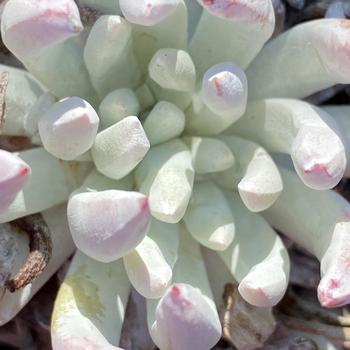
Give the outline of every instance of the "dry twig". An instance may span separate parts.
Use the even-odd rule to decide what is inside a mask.
[[[5,100],[7,87],[8,86],[9,74],[8,72],[3,72],[0,76],[0,129],[2,128],[5,122],[6,114],[6,104]]]
[[[30,252],[26,261],[22,267],[13,278],[9,279],[6,283],[6,287],[10,292],[14,292],[24,287],[30,283],[43,272],[51,257],[52,251],[52,244],[48,227],[40,214],[37,214],[16,220],[11,223],[16,227],[29,235],[29,248]]]

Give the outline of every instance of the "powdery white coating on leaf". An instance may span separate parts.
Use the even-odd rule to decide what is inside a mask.
[[[268,98],[248,103],[247,111],[242,118],[224,133],[235,134],[254,141],[263,146],[269,151],[290,154],[298,174],[303,182],[309,187],[320,190],[333,188],[340,180],[346,169],[346,143],[338,126],[331,116],[319,108],[303,101],[292,99]]]
[[[136,290],[147,298],[160,298],[164,293],[171,282],[172,276],[172,270],[178,257],[179,239],[179,225],[175,224],[169,225],[152,218],[150,228],[147,236],[134,251],[124,257],[124,265],[129,278]]]
[[[269,42],[262,50],[246,71],[249,83],[249,99],[251,100],[269,97],[303,98],[339,83],[348,84],[350,80],[350,20],[340,19],[321,19],[303,23],[292,28]]]
[[[107,128],[118,122],[124,118],[128,116],[137,115],[140,111],[140,105],[137,97],[133,90],[126,88],[122,88],[113,91],[106,95],[99,106],[100,127],[103,129]]]
[[[221,17],[228,20],[234,21],[263,22],[267,21],[271,21],[271,15],[270,0],[197,0],[207,11],[216,16]]]
[[[192,38],[189,44],[189,51],[195,63],[198,72],[200,76],[210,67],[221,62],[232,62],[245,70],[271,36],[274,30],[275,21],[273,5],[271,0],[237,0],[233,1],[223,0],[213,0],[199,2],[204,8],[199,22]],[[226,13],[232,15],[230,18],[221,15]],[[219,38],[224,38],[224,40],[216,40]]]
[[[207,275],[199,244],[195,241],[187,231],[184,225],[180,223],[179,227],[180,243],[178,253],[178,259],[175,265],[173,273],[173,281],[178,286],[185,284],[192,289],[196,289],[201,297],[198,297],[193,293],[193,305],[197,305],[201,303],[201,299],[208,308],[211,308],[211,312],[206,313],[202,324],[203,328],[208,328],[210,341],[209,348],[214,337],[221,337],[221,327],[218,325],[219,321]],[[152,338],[156,344],[170,344],[170,347],[176,345],[175,337],[181,337],[182,332],[182,328],[186,328],[184,341],[185,345],[184,349],[193,349],[191,334],[196,331],[197,322],[192,323],[188,323],[186,315],[178,320],[181,327],[175,327],[167,332],[162,328],[162,324],[158,323],[161,328],[157,329],[157,310],[162,299],[159,301],[147,300],[147,307],[148,326]],[[214,336],[212,331],[216,330],[218,334]],[[189,312],[188,317],[192,313],[189,307]],[[202,312],[195,306],[196,311]],[[178,349],[183,348],[180,343]]]
[[[52,106],[56,102],[56,98],[49,92],[45,92],[38,98],[36,102],[29,111],[26,115],[24,119],[24,128],[27,134],[32,137],[32,142],[36,143],[41,144],[41,141],[38,128],[39,121],[43,116]]]
[[[53,350],[124,350],[124,349],[112,345],[103,339],[99,339],[96,343],[96,336],[85,335],[83,338],[78,336],[75,339],[73,336],[68,339],[62,340],[55,336],[53,336],[52,340]]]
[[[234,219],[229,206],[221,190],[211,182],[207,181],[203,182],[195,183],[191,200],[185,215],[184,220],[186,227],[193,237],[200,243],[208,248],[221,251],[226,249],[233,241],[235,233],[235,226]]]
[[[118,56],[120,55],[127,45],[131,35],[132,27],[125,19],[119,16],[109,16],[105,15],[97,19],[90,32],[84,51],[84,59],[91,76],[95,78],[103,78],[105,74]]]
[[[119,0],[119,4],[122,12],[126,19],[132,23],[144,26],[152,26],[157,24],[173,14],[179,4],[182,0]]]
[[[1,24],[1,31],[3,40],[6,46],[19,58],[36,55],[43,49],[47,47],[79,34],[83,29],[78,8],[73,0],[62,0],[58,1],[46,0],[9,0],[6,5],[3,12]]]
[[[31,170],[30,166],[17,156],[4,150],[0,150],[0,212],[4,212],[10,205],[15,199],[17,195],[22,189],[31,177]]]
[[[202,80],[201,90],[196,93],[192,98],[192,103],[186,111],[186,129],[190,134],[197,135],[216,135],[222,132],[242,117],[246,109],[248,89],[246,77],[244,71],[237,66],[229,62],[225,62],[210,67],[205,73]]]
[[[221,172],[228,169],[234,165],[235,161],[234,155],[224,142],[214,138],[189,137],[184,139],[184,140],[188,145],[191,151],[192,157],[192,161],[196,174],[207,174],[212,173]]]
[[[271,224],[317,257],[321,264],[321,280],[318,290],[319,299],[324,307],[339,307],[349,303],[350,299],[349,267],[350,253],[349,245],[350,215],[350,205],[341,195],[333,191],[315,191],[304,186],[293,171],[279,168],[285,185],[285,189],[274,205],[266,211],[263,214]]]
[[[153,216],[159,220],[169,223],[176,223],[180,221],[185,213],[191,196],[194,178],[194,171],[192,165],[190,152],[184,143],[178,139],[177,139],[152,147],[148,154],[136,170],[135,175],[136,182],[141,192],[148,195],[150,207]]]
[[[144,157],[150,148],[150,144],[140,122],[136,116],[130,116],[117,123],[99,133],[96,138],[94,146],[92,148],[92,156],[97,169],[104,175],[113,179],[119,179],[129,174],[138,164]]]
[[[209,350],[217,343],[221,336],[221,325],[217,314],[200,290],[187,284],[179,283],[171,286],[162,298],[159,303],[156,310],[156,320],[151,330],[151,334],[153,339],[162,350]]]
[[[350,105],[329,105],[327,106],[322,106],[323,111],[324,110],[333,118],[340,129],[346,146],[347,154],[347,159],[349,159],[350,153],[350,120],[349,116],[350,114]],[[347,164],[347,168],[344,177],[350,177],[350,165],[348,160]]]
[[[202,249],[202,253],[205,263],[216,306],[219,309],[221,322],[224,324],[223,329],[225,336],[230,336],[233,344],[237,349],[254,350],[263,347],[274,332],[276,327],[276,322],[272,308],[267,307],[263,308],[253,307],[244,300],[241,296],[237,294],[236,285],[236,281],[232,279],[231,273],[220,258],[217,253],[209,249]],[[231,301],[234,301],[234,308],[231,308]],[[255,336],[259,333],[259,337]]]
[[[283,183],[277,167],[268,152],[257,144],[248,140],[232,136],[220,136],[220,140],[224,142],[229,147],[232,152],[236,151],[236,164],[226,171],[213,174],[213,179],[221,186],[231,189],[238,189],[241,199],[249,210],[255,212],[259,212],[265,210],[274,203],[283,189]]]
[[[66,202],[71,192],[75,190],[87,173],[91,168],[91,164],[87,162],[71,164],[57,159],[53,157],[42,148],[36,148],[20,152],[19,157],[31,167],[32,173],[31,180],[22,189],[17,195],[15,199],[5,212],[0,212],[0,223],[11,221],[21,217],[40,212],[48,209],[56,205]]]
[[[133,24],[133,47],[140,69],[143,74],[147,73],[147,68],[150,61],[156,52],[161,49],[166,48],[181,49],[186,50],[188,39],[188,16],[187,9],[183,0],[176,0],[176,6],[172,6],[171,13],[160,21],[153,25],[148,26]],[[173,0],[163,0],[163,3],[171,4]],[[128,5],[130,6],[131,2],[127,0]],[[136,0],[135,3],[140,0]]]
[[[141,242],[147,233],[149,226],[150,218],[150,214],[147,197],[139,193],[135,192],[112,190],[106,190],[108,191],[84,193],[77,194],[70,198],[68,205],[68,220],[73,239],[79,249],[93,259],[103,262],[112,262],[127,254]]]
[[[160,298],[164,293],[167,287],[170,285],[172,277],[172,269],[168,264],[156,241],[152,240],[150,237],[146,236],[142,242],[130,253],[124,257],[124,265],[130,281],[134,287],[140,294],[146,298]]]
[[[339,80],[340,83],[347,84],[349,83],[350,67],[350,42],[349,38],[350,34],[350,19],[329,19],[329,23],[324,23],[324,26],[320,26],[318,36],[316,41],[319,52],[324,56],[326,69],[328,70],[329,74],[333,75],[335,79]]]
[[[99,172],[95,169],[93,169],[84,180],[81,186],[74,191],[71,195],[72,196],[79,193],[90,192],[96,192],[108,190],[117,190],[130,191],[134,188],[134,183],[133,179],[131,175],[123,178],[123,179],[117,181],[110,178],[106,177]]]
[[[96,103],[96,95],[92,87],[88,73],[83,58],[84,47],[86,40],[86,30],[79,35],[68,39],[62,42],[51,45],[38,53],[38,56],[21,57],[20,59],[28,71],[45,85],[53,95],[60,99],[72,96],[78,96],[88,101],[93,104]]]
[[[15,68],[0,64],[0,74],[9,73],[8,82],[5,95],[5,108],[4,112],[5,123],[2,123],[0,134],[11,135],[27,135],[24,124],[28,114],[30,114],[30,110],[36,105],[37,101],[44,92],[44,88],[34,77],[24,70]]]
[[[247,79],[243,70],[231,63],[227,62],[218,64],[210,68],[204,75],[202,82],[202,97],[205,104],[211,109],[213,113],[220,114],[225,114],[227,113],[235,115],[231,118],[237,119],[242,116],[246,108],[248,93],[248,86]]]
[[[101,16],[94,24],[87,39],[84,50],[84,61],[89,72],[91,81],[96,91],[101,99],[110,92],[118,88],[126,88],[135,87],[139,84],[140,78],[139,69],[133,52],[132,31],[132,25],[120,16]]]
[[[86,350],[118,350],[119,342],[130,290],[130,285],[121,260],[107,264],[98,262],[77,251],[73,258],[68,272],[64,279],[57,296],[52,317],[51,326],[53,350]]]
[[[346,167],[346,158],[344,142],[336,135],[334,131],[329,128],[319,127],[308,128],[306,127],[300,129],[293,144],[291,156],[296,170],[298,174],[306,185],[313,189],[324,190],[335,187],[340,181],[344,174]]]
[[[135,90],[138,100],[140,104],[141,111],[145,111],[152,107],[156,104],[156,101],[150,88],[146,83],[144,83]]]
[[[181,135],[184,130],[185,124],[185,116],[182,110],[181,110],[175,105],[169,102],[161,101],[156,104],[148,115],[146,119],[143,124],[144,129],[147,136],[152,146],[164,142],[168,141],[172,139]]]
[[[174,49],[162,49],[156,52],[149,64],[148,69],[150,77],[160,86],[166,89],[190,92],[194,90],[196,79],[196,72],[194,64],[190,56],[186,51]]]
[[[226,199],[230,206],[236,227],[233,243],[224,251],[219,254],[235,279],[239,282],[239,291],[243,298],[249,303],[258,307],[270,307],[275,305],[281,300],[284,295],[288,285],[290,264],[288,253],[281,239],[266,221],[259,215],[251,212],[245,207],[236,193],[225,192]],[[259,248],[253,249],[252,244]]]
[[[335,225],[332,239],[326,253],[321,262],[321,270],[322,278],[318,287],[318,297],[320,302],[323,307],[332,308],[344,306],[350,302],[350,293],[349,282],[350,278],[349,265],[349,256],[350,246],[349,242],[350,222],[338,222]]]
[[[174,224],[170,225],[168,224],[152,218],[151,225],[149,230],[148,235],[153,241],[156,241],[158,246],[167,262],[171,268],[173,268],[178,258],[178,252],[180,240],[180,224]]]
[[[87,151],[92,147],[96,136],[99,124],[99,117],[93,108],[89,103],[78,97],[70,97],[58,102],[51,107],[39,121],[38,127],[41,139],[45,149],[59,159],[68,160],[73,160]]]
[[[288,281],[289,261],[286,249],[278,236],[264,220],[244,208],[241,201],[252,211],[262,211],[274,205],[283,188],[278,169],[265,149],[249,141],[226,147],[221,138],[211,139],[205,137],[219,134],[227,129],[249,131],[243,136],[261,143],[269,151],[280,151],[291,155],[301,179],[312,188],[321,189],[333,187],[343,174],[346,160],[346,146],[336,124],[317,109],[300,101],[259,102],[242,117],[247,105],[247,80],[242,70],[248,66],[273,32],[274,20],[271,0],[121,0],[120,4],[127,19],[116,16],[102,16],[93,26],[74,38],[77,33],[63,34],[42,30],[40,36],[49,38],[35,55],[23,51],[22,62],[58,97],[81,96],[96,106],[106,97],[100,106],[101,114],[107,115],[91,152],[96,168],[80,188],[73,173],[81,167],[80,163],[59,161],[42,150],[32,157],[36,172],[28,191],[20,191],[13,207],[0,216],[0,222],[66,201],[72,190],[70,218],[73,234],[79,247],[93,258],[105,262],[122,257],[130,279],[138,291],[149,298],[161,297],[168,287],[172,277],[175,285],[169,288],[158,306],[151,336],[163,350],[204,350],[214,345],[221,332],[199,244],[191,236],[187,230],[202,244],[220,250],[233,276],[240,282],[239,291],[248,302],[259,307],[272,307],[283,297]],[[61,334],[53,327],[54,350],[72,348],[117,349],[129,288],[128,276],[111,270],[103,263],[87,259],[73,277],[69,276],[57,301]],[[266,62],[254,70],[249,67],[250,95],[255,98],[255,92],[297,96],[348,78],[348,21],[308,29],[296,38],[292,32],[267,54]],[[327,307],[341,306],[349,301],[349,208],[330,199],[332,205],[327,207],[309,200],[309,188],[285,204],[287,211],[297,205],[295,217],[284,216],[280,219],[298,230],[300,217],[304,219],[302,234],[294,239],[310,245],[321,259],[323,277],[318,291],[321,303]],[[194,7],[189,22],[201,15],[187,53],[187,3]],[[28,120],[31,133],[36,132],[36,117],[50,105],[49,99],[34,107]],[[116,0],[83,0],[79,3],[120,11]],[[42,29],[48,28],[52,19],[54,31],[65,21],[49,14],[38,21]],[[31,32],[15,38],[22,27],[16,25],[6,33],[14,36],[13,47],[21,48],[21,43]],[[145,236],[150,219],[150,210],[159,221],[158,229]],[[139,190],[149,196],[149,209],[145,195],[122,191],[134,189],[134,174]],[[172,228],[181,231],[181,246],[178,251],[178,237],[169,240]],[[60,147],[66,147],[75,137],[66,137],[73,128],[68,127]],[[215,186],[213,180],[220,184],[228,182],[229,193]],[[12,119],[15,133],[22,119]],[[43,3],[55,6],[55,1],[37,0],[37,4]],[[77,161],[91,161],[86,152]],[[184,140],[172,139],[183,134],[185,122],[186,133]],[[107,191],[124,195],[104,197]],[[307,212],[311,203],[318,215]],[[26,290],[21,300],[27,300],[31,292]],[[266,75],[257,88],[260,72]],[[141,112],[144,130],[136,116]],[[319,225],[312,239],[315,222]],[[78,253],[79,265],[84,258]],[[34,1],[22,0],[26,5]],[[188,23],[192,31],[195,23]],[[179,225],[168,225],[183,220]],[[124,291],[121,298],[118,287]],[[195,172],[197,181],[193,189]]]

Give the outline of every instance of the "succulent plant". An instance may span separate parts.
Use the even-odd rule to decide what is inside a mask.
[[[27,71],[1,65],[0,98],[1,135],[29,136],[35,148],[15,154],[0,150],[0,184],[1,284],[5,292],[0,302],[0,323],[4,324],[13,318],[61,264],[78,248],[56,299],[52,320],[52,343],[54,349],[117,349],[131,285],[146,298],[149,330],[153,340],[161,350],[211,349],[221,337],[221,326],[212,290],[228,280],[217,270],[214,285],[205,265],[206,260],[215,272],[215,258],[220,259],[239,286],[240,295],[255,307],[270,308],[280,301],[287,288],[290,264],[287,250],[275,229],[279,230],[320,259],[322,276],[317,295],[323,307],[336,307],[350,303],[349,264],[350,204],[337,193],[330,191],[350,171],[347,165],[350,137],[349,106],[321,108],[301,100],[311,94],[339,83],[350,83],[350,21],[345,19],[322,19],[301,24],[269,41],[275,25],[271,0],[118,0],[79,0],[79,7],[91,15],[83,26],[77,4],[72,0],[8,0],[3,8],[1,30],[4,44],[23,64]],[[203,253],[208,248],[216,253],[213,259],[205,260]],[[12,225],[19,231],[13,237]],[[22,231],[29,233],[29,241]]]

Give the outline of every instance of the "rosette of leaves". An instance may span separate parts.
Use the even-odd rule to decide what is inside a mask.
[[[303,23],[269,41],[275,25],[271,0],[197,0],[81,0],[79,4],[86,22],[83,26],[77,4],[72,0],[8,0],[3,8],[1,30],[4,44],[23,64],[27,71],[2,66],[2,93],[1,134],[29,136],[34,148],[17,153],[0,152],[0,216],[2,241],[14,255],[3,259],[2,283],[5,293],[0,303],[0,318],[2,325],[10,320],[77,247],[71,266],[58,294],[52,319],[52,343],[54,349],[117,349],[131,285],[146,298],[149,330],[154,341],[161,350],[210,349],[220,339],[222,331],[211,288],[228,281],[220,271],[208,276],[201,247],[212,250],[239,286],[240,295],[255,307],[270,308],[280,301],[287,288],[290,267],[287,250],[275,230],[279,230],[320,259],[322,276],[317,295],[323,307],[338,307],[350,302],[350,240],[350,204],[337,193],[330,191],[350,171],[347,166],[350,132],[347,106],[319,108],[301,99],[336,84],[350,82],[350,21],[343,19],[324,19]],[[11,235],[8,222],[17,227],[18,235]],[[210,259],[210,270],[215,271],[215,259]],[[23,232],[29,233],[29,251],[27,239]]]

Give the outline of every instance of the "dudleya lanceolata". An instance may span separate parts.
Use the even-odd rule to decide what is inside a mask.
[[[7,291],[0,302],[1,325],[10,320],[74,250],[78,248],[56,300],[52,321],[52,343],[54,349],[117,349],[127,301],[131,285],[146,298],[149,329],[153,340],[161,350],[208,350],[221,338],[221,328],[200,246],[215,250],[239,284],[239,292],[246,301],[258,307],[272,307],[280,301],[286,291],[289,275],[289,260],[286,248],[272,227],[276,228],[320,259],[322,278],[317,293],[323,307],[337,307],[350,302],[350,204],[337,193],[330,191],[350,170],[347,166],[350,136],[349,107],[318,108],[300,99],[337,83],[350,83],[350,21],[337,19],[318,20],[299,25],[268,42],[274,30],[274,15],[271,0],[80,0],[78,5],[94,9],[103,16],[83,27],[77,5],[73,0],[8,0],[3,8],[1,30],[4,44],[21,61],[28,72],[1,65],[5,107],[1,115],[1,134],[29,136],[35,148],[15,154],[0,150],[0,194],[1,250],[2,284]],[[20,231],[30,227],[36,237],[36,249],[30,246],[31,262],[26,261],[29,247],[25,236],[14,237],[6,223],[18,218],[16,225]],[[294,169],[282,157],[272,158],[277,152],[291,156]],[[44,231],[36,221],[43,219],[47,227]]]

